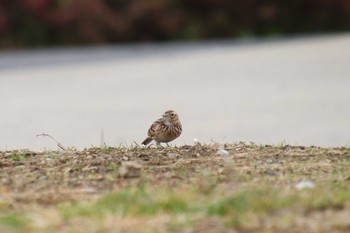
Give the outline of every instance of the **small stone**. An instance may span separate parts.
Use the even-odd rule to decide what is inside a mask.
[[[49,176],[43,175],[42,175],[38,177],[38,180],[46,180],[48,177]]]
[[[195,138],[193,139],[194,145],[200,145],[201,144],[199,140]]]
[[[274,160],[270,159],[267,159],[266,162],[267,164],[271,164],[274,163]]]
[[[278,172],[271,169],[267,169],[263,171],[264,174],[273,176],[277,176],[280,174]]]
[[[167,156],[170,158],[177,158],[178,156],[178,154],[174,153],[167,153]]]
[[[297,185],[296,183],[296,187],[295,185],[296,189],[300,190],[305,189],[313,189],[315,186],[314,182],[313,182],[310,180],[304,180],[300,181]]]
[[[80,191],[84,193],[93,193],[97,192],[97,189],[94,187],[86,187],[79,190]]]
[[[228,156],[229,154],[229,152],[223,149],[219,149],[216,154],[220,156]]]

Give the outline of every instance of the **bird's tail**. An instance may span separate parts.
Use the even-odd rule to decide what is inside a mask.
[[[150,143],[153,139],[151,137],[147,137],[142,143],[144,145],[146,145]]]

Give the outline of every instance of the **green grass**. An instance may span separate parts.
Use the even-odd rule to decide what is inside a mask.
[[[23,232],[25,228],[25,227],[29,222],[29,221],[23,214],[15,213],[0,213],[0,232],[2,232],[1,230],[1,226],[5,229],[11,230],[11,232]]]
[[[297,189],[283,190],[269,187],[261,188],[250,187],[246,189],[240,189],[227,196],[218,196],[215,192],[208,195],[197,189],[187,189],[186,195],[176,195],[176,189],[159,192],[155,190],[146,192],[144,188],[136,189],[125,189],[118,192],[110,193],[98,199],[94,204],[66,203],[61,205],[61,210],[65,217],[70,218],[77,216],[100,216],[106,214],[111,214],[125,216],[145,216],[163,214],[205,213],[209,216],[234,216],[234,217],[248,213],[263,214],[269,214],[280,210],[304,207],[308,209],[318,210],[322,209],[333,208],[337,209],[344,208],[345,203],[350,199],[350,189],[344,184],[339,186],[330,184],[330,185],[309,190],[295,190]],[[178,194],[184,194],[182,189]]]
[[[183,213],[189,210],[187,201],[175,195],[168,195],[158,198],[158,196],[148,192],[146,192],[142,189],[126,189],[119,192],[110,193],[100,198],[92,205],[88,205],[79,203],[75,204],[66,203],[60,206],[61,211],[64,217],[67,219],[73,218],[77,216],[102,216],[106,214],[110,214],[122,216],[147,216],[165,213]]]
[[[14,161],[21,161],[25,160],[26,157],[25,154],[21,153],[12,153],[9,158]]]
[[[58,212],[62,219],[68,222],[74,222],[77,218],[81,221],[92,221],[99,225],[107,216],[119,216],[125,218],[135,218],[166,215],[174,216],[183,215],[184,219],[180,221],[174,221],[169,222],[169,229],[174,229],[191,226],[194,221],[193,216],[199,215],[203,218],[208,218],[217,216],[224,219],[224,223],[232,227],[248,227],[246,220],[253,216],[257,216],[266,217],[271,215],[275,215],[286,210],[291,211],[299,209],[304,209],[310,211],[319,211],[327,209],[343,209],[350,196],[349,187],[345,184],[337,185],[327,184],[326,186],[317,188],[310,190],[281,190],[277,188],[272,189],[267,186],[263,188],[255,187],[251,187],[244,189],[240,189],[226,196],[214,193],[204,194],[197,189],[189,189],[185,192],[177,189],[158,192],[157,190],[146,188],[127,188],[117,192],[109,193],[99,198],[92,203],[82,202],[68,202],[57,205]],[[10,213],[0,216],[0,226],[4,226],[12,228],[20,232],[24,230],[26,225],[31,223],[25,216],[30,213]],[[179,191],[179,195],[175,194]]]

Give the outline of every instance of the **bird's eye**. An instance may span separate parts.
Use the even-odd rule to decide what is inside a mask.
[[[175,115],[176,114],[172,113],[171,116],[174,117]]]

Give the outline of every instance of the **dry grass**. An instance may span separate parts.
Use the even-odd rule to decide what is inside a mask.
[[[14,151],[0,152],[0,232],[242,232],[350,232],[350,148],[324,148],[281,145],[276,146],[239,143],[237,144],[217,144],[175,147],[161,149],[132,147],[117,147],[92,148],[81,151],[70,150],[37,152],[23,151]],[[299,190],[295,188],[296,183],[308,178],[315,184],[315,188]],[[228,156],[220,156],[216,154],[220,147],[230,152]]]

